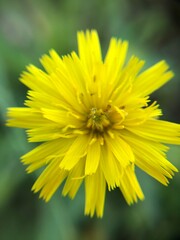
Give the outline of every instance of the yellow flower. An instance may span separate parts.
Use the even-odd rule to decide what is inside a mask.
[[[40,191],[40,197],[48,201],[60,185],[64,182],[62,194],[74,198],[80,186],[84,181],[85,191],[85,214],[93,216],[96,211],[97,217],[102,217],[103,213],[106,189],[111,190],[118,186],[128,204],[144,199],[143,193],[136,177],[135,170],[136,166],[143,170],[164,185],[168,185],[168,178],[172,178],[174,172],[179,171],[165,158],[168,148],[165,144],[180,144],[180,125],[158,119],[162,114],[156,102],[150,102],[149,95],[170,80],[173,76],[173,72],[168,70],[168,66],[165,61],[161,61],[144,71],[140,71],[145,63],[133,55],[129,61],[125,62],[128,45],[128,42],[112,38],[104,61],[102,58],[100,45],[97,32],[93,30],[84,32],[78,32],[78,44],[79,56],[74,51],[69,55],[61,57],[52,49],[49,56],[45,54],[40,60],[46,72],[30,64],[19,80],[30,89],[27,94],[27,99],[24,104],[25,108],[9,108],[7,125],[13,127],[26,128],[29,142],[41,142],[43,143],[22,157],[22,162],[28,166],[27,171],[32,172],[42,167],[42,173],[31,188],[35,192]]]

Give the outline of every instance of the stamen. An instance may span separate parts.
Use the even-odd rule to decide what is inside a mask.
[[[104,128],[108,127],[110,124],[110,119],[109,121],[108,116],[106,112],[101,109],[93,108],[92,108],[90,113],[88,117],[87,126],[88,128],[92,128],[92,130],[97,130],[101,132],[105,131],[104,130]]]

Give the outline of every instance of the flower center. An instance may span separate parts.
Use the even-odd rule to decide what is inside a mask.
[[[105,128],[106,128],[110,125],[110,121],[108,116],[108,112],[106,111],[101,110],[103,109],[98,109],[94,107],[90,111],[90,115],[89,113],[87,124],[87,128],[90,128],[95,131],[103,132]]]

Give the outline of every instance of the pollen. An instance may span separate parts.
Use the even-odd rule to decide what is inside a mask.
[[[105,128],[106,130],[109,125],[110,127],[110,120],[108,114],[109,113],[102,110],[103,109],[92,108],[90,111],[90,113],[88,117],[87,126],[87,128],[93,129],[91,130],[94,131],[101,132],[101,133],[105,131]]]

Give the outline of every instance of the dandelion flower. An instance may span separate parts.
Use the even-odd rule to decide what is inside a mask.
[[[106,190],[111,190],[119,188],[128,204],[143,200],[144,196],[135,173],[136,167],[141,169],[164,185],[168,185],[168,180],[179,170],[166,159],[167,144],[180,144],[180,125],[159,119],[162,114],[158,104],[150,101],[149,95],[167,82],[173,77],[173,73],[165,61],[160,61],[145,71],[141,70],[145,62],[133,56],[126,62],[126,56],[129,42],[111,38],[106,57],[102,58],[101,49],[97,32],[88,30],[85,32],[78,32],[78,55],[74,51],[69,55],[60,57],[54,50],[50,51],[49,55],[45,55],[39,60],[46,71],[44,71],[30,64],[27,68],[27,72],[23,72],[19,80],[29,88],[24,108],[9,108],[7,125],[11,127],[25,128],[29,142],[41,142],[41,144],[23,156],[22,161],[27,166],[27,172],[30,173],[42,167],[42,172],[32,187],[33,192],[40,192],[40,197],[48,202],[60,185],[64,184],[62,192],[63,196],[69,195],[70,198],[74,198],[82,183],[84,183],[85,193],[85,214],[92,216],[96,214],[99,218],[103,215]]]

